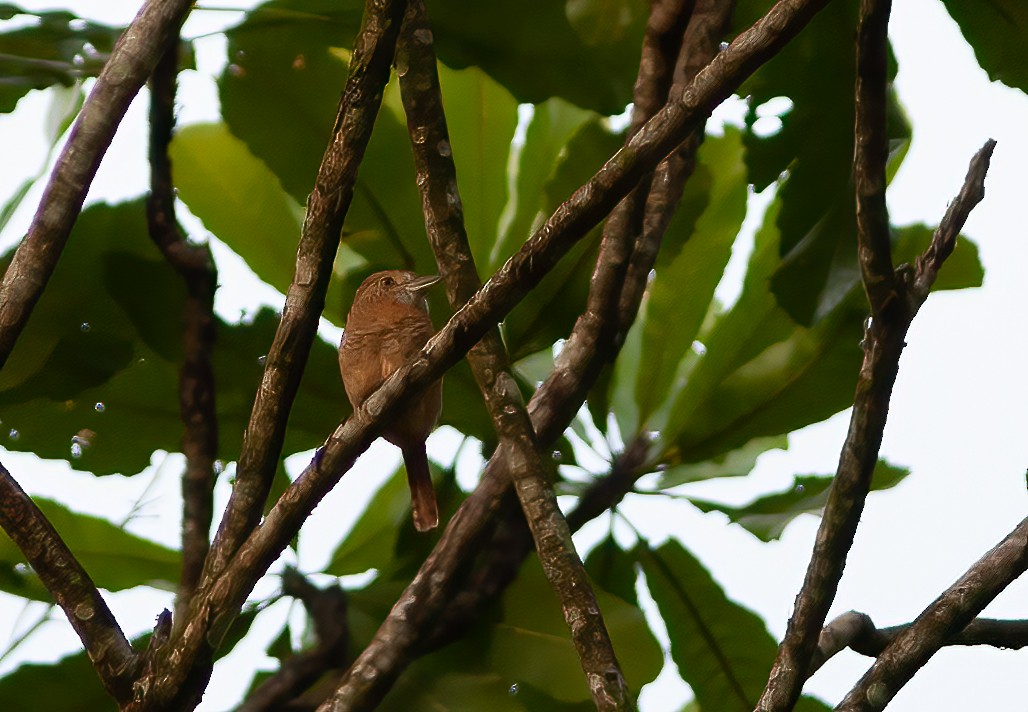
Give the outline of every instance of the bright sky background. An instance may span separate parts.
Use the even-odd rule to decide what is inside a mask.
[[[899,65],[898,90],[915,130],[911,149],[888,194],[893,223],[937,222],[961,184],[970,158],[989,136],[998,140],[982,201],[964,229],[978,243],[987,274],[984,289],[932,295],[910,329],[881,455],[914,473],[895,489],[870,497],[832,615],[854,608],[870,614],[879,626],[908,622],[1025,516],[1028,451],[1028,373],[1022,364],[1028,349],[1028,296],[1024,166],[1028,164],[1028,102],[1023,93],[989,82],[938,0],[907,0],[894,4],[891,33]],[[774,636],[781,638],[809,556],[818,520],[806,515],[790,526],[780,542],[764,545],[717,514],[703,515],[681,502],[631,496],[621,509],[644,534],[658,542],[673,531],[711,570],[731,598],[762,614]],[[155,454],[152,468],[132,478],[110,476],[100,481],[66,466],[4,451],[1,459],[27,491],[68,502],[74,509],[118,519],[137,509],[128,529],[170,545],[177,545],[179,455]],[[1021,708],[1028,694],[1025,652],[953,648],[938,654],[888,707],[895,711]],[[688,492],[737,504],[790,485],[795,473],[833,473],[848,422],[846,413],[792,436],[789,451],[766,454],[748,479],[692,485]],[[303,571],[317,570],[382,479],[399,461],[393,449],[378,442],[321,506],[304,530],[298,564]],[[17,116],[0,116],[0,156],[4,156],[0,203],[28,176],[39,170],[45,150],[39,126],[50,99],[37,91],[22,101]],[[145,184],[145,100],[135,102],[98,174],[89,201],[137,196]],[[283,601],[231,656],[219,664],[201,710],[224,710],[250,681],[246,671],[291,610]],[[217,95],[213,80],[224,58],[224,38],[213,34],[197,42],[199,70],[181,78],[179,125],[217,117]],[[263,304],[280,305],[281,296],[257,282],[232,255],[214,245],[225,288],[218,291],[218,312],[229,319]],[[152,627],[156,612],[172,603],[170,593],[140,589],[106,596],[130,636]],[[78,647],[78,641],[59,613],[32,641],[0,664],[0,675],[25,660],[54,660]],[[848,652],[836,657],[806,685],[808,691],[836,703],[867,668],[870,659]],[[0,594],[0,649],[37,619],[43,607]],[[687,693],[667,674],[643,692],[643,712],[677,712]],[[139,5],[135,0],[108,0],[102,3],[74,3],[77,10],[105,23],[127,23]],[[1020,580],[984,612],[993,617],[1025,617],[1026,583]],[[237,13],[196,11],[186,24],[186,36],[205,35],[238,20]],[[24,233],[38,200],[38,191],[29,197],[0,240],[3,250]],[[738,289],[742,250],[726,275],[722,295]],[[452,452],[454,437],[441,429],[430,442],[431,452]],[[580,533],[579,544],[596,541],[608,528],[601,519]],[[61,8],[62,3],[22,0],[25,9]],[[474,482],[476,462],[461,467],[461,483]],[[274,594],[273,580],[255,591],[257,598]],[[227,490],[219,488],[219,505],[223,505]]]

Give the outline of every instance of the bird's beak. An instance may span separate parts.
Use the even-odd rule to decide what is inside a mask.
[[[412,293],[419,293],[425,290],[440,281],[441,277],[438,275],[432,275],[430,276],[420,276],[416,277],[404,285],[405,289]]]

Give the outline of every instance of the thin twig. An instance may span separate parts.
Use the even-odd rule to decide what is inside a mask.
[[[132,682],[139,667],[139,660],[112,613],[88,574],[35,503],[21,488],[4,466],[0,463],[0,525],[22,553],[65,614],[78,636],[107,692],[122,705],[132,698]]]
[[[368,144],[386,84],[405,3],[400,0],[369,1],[366,6],[334,128],[311,192],[298,248],[295,275],[287,293],[281,320],[267,355],[265,367],[244,438],[236,473],[236,483],[205,568],[205,581],[218,576],[260,519],[282,449],[288,417],[317,329],[345,216],[352,201],[358,168]]]
[[[812,675],[830,659],[846,648],[869,657],[876,658],[903,633],[912,627],[913,623],[877,628],[868,614],[851,611],[839,616],[824,627],[819,637],[818,648],[807,676]],[[965,628],[941,642],[945,646],[987,646],[1005,649],[1021,649],[1028,646],[1028,620],[1003,620],[975,618]]]
[[[188,243],[177,222],[174,205],[174,191],[168,147],[173,133],[175,88],[178,65],[178,42],[172,42],[154,70],[151,81],[150,134],[151,191],[147,203],[148,228],[151,238],[171,265],[183,279],[187,294],[183,315],[183,361],[179,371],[179,397],[181,418],[185,427],[182,443],[186,464],[182,477],[182,568],[176,599],[176,622],[181,622],[200,578],[209,546],[213,507],[214,466],[218,445],[218,435],[214,380],[211,358],[215,338],[214,295],[217,283],[217,272],[208,246]]]
[[[191,0],[148,0],[117,42],[71,130],[68,141],[58,157],[28,233],[17,249],[0,285],[0,369],[5,364],[34,307],[54,270],[99,165],[129,104],[151,73],[165,49],[177,36],[178,30],[192,6]]]
[[[944,257],[952,251],[952,244],[970,210],[983,197],[984,178],[995,142],[990,140],[973,158],[965,183],[936,233],[930,246],[918,260],[915,270],[902,266],[896,270],[896,283],[900,292],[868,326],[863,343],[864,359],[858,379],[849,429],[819,528],[805,578],[767,684],[757,707],[761,712],[793,709],[816,650],[819,635],[836,592],[863,508],[878,455],[905,337],[911,322],[927,295]]]
[[[493,328],[468,352],[468,360],[484,398],[501,445],[511,464],[510,473],[533,535],[542,566],[560,602],[596,704],[599,710],[626,710],[634,708],[590,583],[552,489],[552,464],[541,458],[521,394],[513,377],[498,328]],[[462,306],[481,286],[464,225],[456,174],[442,102],[431,29],[422,0],[410,0],[397,49],[398,62],[409,68],[399,80],[418,175],[424,209],[427,232],[454,308]],[[354,701],[354,683],[365,687],[373,680],[348,677],[337,691],[331,709],[340,712]]]
[[[584,186],[578,190],[428,343],[417,360],[398,370],[339,428],[240,548],[221,574],[195,598],[186,628],[166,649],[169,662],[162,676],[147,687],[155,710],[176,702],[188,673],[202,683],[204,675],[191,669],[196,661],[206,657],[224,634],[250,590],[288,544],[312,510],[375,438],[381,425],[393,416],[400,399],[438,379],[520,301],[568,250],[628,193],[634,183],[699,125],[711,109],[730,95],[743,81],[799,32],[829,0],[781,0],[768,14],[716,56],[689,87],[656,116]],[[455,532],[461,531],[476,541],[488,513],[496,509],[501,483],[478,488],[483,494],[462,515],[455,516],[436,550],[453,544]],[[411,582],[440,595],[447,589],[429,579]],[[419,606],[407,606],[413,598],[405,594],[402,607],[404,618]]]
[[[856,188],[856,218],[859,260],[864,288],[871,306],[872,317],[878,316],[897,295],[891,255],[890,225],[886,201],[886,164],[888,156],[888,143],[886,119],[887,99],[888,23],[892,0],[861,0],[860,18],[857,35],[857,66],[855,92],[855,134],[854,177]]]
[[[978,561],[889,644],[857,684],[835,709],[846,712],[870,712],[883,709],[923,665],[951,638],[966,628],[980,611],[1028,568],[1028,519],[1025,519],[1002,541]]]

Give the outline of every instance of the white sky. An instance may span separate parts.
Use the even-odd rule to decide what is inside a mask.
[[[1025,318],[1027,250],[1023,168],[1028,160],[1028,101],[1022,93],[988,81],[938,0],[894,2],[891,32],[899,65],[899,92],[915,129],[911,150],[888,195],[894,223],[937,222],[961,184],[970,158],[989,136],[998,140],[983,200],[964,228],[978,243],[987,272],[984,289],[932,295],[909,332],[882,452],[883,457],[914,472],[901,486],[870,497],[832,615],[854,608],[869,613],[880,626],[908,621],[1025,516],[1028,451],[1028,377],[1020,359],[1028,350],[1028,322]],[[818,520],[806,515],[790,526],[781,541],[764,545],[718,515],[702,515],[679,501],[629,497],[621,509],[642,532],[657,542],[673,532],[706,564],[731,597],[763,615],[775,637],[781,637],[810,552]],[[75,509],[120,518],[142,500],[141,514],[129,523],[131,531],[177,546],[179,456],[155,455],[153,468],[133,478],[107,477],[102,480],[21,454],[1,452],[2,461],[28,491],[69,502]],[[951,648],[936,656],[897,697],[890,710],[1020,709],[1028,695],[1027,652]],[[688,492],[735,503],[790,485],[793,474],[833,472],[849,418],[843,414],[792,436],[789,451],[766,454],[748,479],[694,485]],[[301,540],[300,567],[308,572],[324,564],[330,549],[398,459],[392,449],[379,443],[316,511]],[[38,126],[48,101],[38,92],[24,99],[17,116],[0,116],[1,201],[38,168],[45,150]],[[123,198],[138,194],[145,183],[145,102],[136,101],[101,168],[89,200]],[[255,656],[277,632],[289,606],[281,604],[237,651],[219,665],[201,710],[221,710],[237,700]],[[224,39],[211,35],[197,44],[201,72],[182,77],[180,125],[217,117],[217,98],[212,78],[224,56]],[[278,306],[278,293],[259,284],[230,253],[216,249],[225,288],[218,291],[218,311],[229,319],[265,303]],[[137,590],[107,596],[129,635],[148,629],[160,608],[171,605],[168,593]],[[808,682],[806,690],[836,703],[867,668],[870,659],[844,652]],[[0,675],[26,659],[55,660],[79,644],[59,614],[31,643],[0,663]],[[0,593],[0,649],[39,615],[42,608]],[[660,681],[643,691],[643,712],[676,712],[687,694],[666,670]],[[1013,584],[985,613],[995,617],[1024,617],[1025,582]],[[139,4],[133,0],[87,4],[92,18],[111,23],[127,23]],[[238,19],[235,13],[196,12],[186,25],[187,36],[203,35]],[[35,192],[0,239],[3,250],[23,233],[39,197]],[[607,521],[598,521],[579,534],[579,543],[592,542],[607,532]],[[452,451],[453,436],[440,430],[430,442],[437,452]],[[461,473],[461,482],[473,481],[475,462],[467,462]],[[61,4],[22,0],[23,8],[40,9]],[[272,595],[276,584],[269,580],[256,591],[257,597]],[[737,259],[726,280],[738,279]]]

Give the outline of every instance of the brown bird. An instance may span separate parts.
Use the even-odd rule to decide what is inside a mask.
[[[410,271],[390,270],[372,274],[359,286],[349,313],[339,351],[339,363],[345,390],[354,410],[361,405],[389,375],[411,360],[434,334],[424,290],[439,281],[439,276],[419,276]],[[435,426],[441,411],[443,382],[439,380],[411,398],[382,433],[385,439],[401,449],[411,494],[413,519],[417,531],[429,530],[438,525],[438,508],[429,470],[425,441]]]

